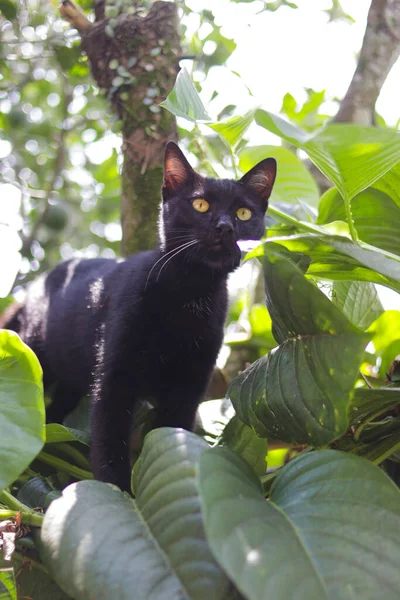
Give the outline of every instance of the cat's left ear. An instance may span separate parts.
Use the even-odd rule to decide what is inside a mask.
[[[164,162],[164,180],[162,190],[164,195],[168,196],[169,195],[177,192],[186,185],[193,182],[197,176],[196,172],[193,169],[178,146],[173,142],[169,141],[166,147]]]
[[[256,165],[239,180],[239,182],[246,186],[252,192],[263,201],[263,202],[267,208],[269,198],[275,181],[277,169],[276,160],[273,158],[268,158],[263,160]]]

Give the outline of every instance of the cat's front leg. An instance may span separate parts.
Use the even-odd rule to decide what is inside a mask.
[[[156,417],[152,425],[153,428],[164,427],[175,427],[193,431],[195,427],[196,415],[199,403],[203,400],[206,390],[209,377],[208,372],[196,377],[197,373],[192,373],[193,377],[183,377],[181,373],[177,374],[172,383],[164,388],[158,399],[158,403],[156,413]]]
[[[96,479],[117,485],[124,491],[130,491],[130,478],[131,474],[129,442],[132,422],[132,409],[134,401],[132,390],[132,378],[125,372],[104,374],[92,396],[91,413],[91,434],[92,438],[91,453],[92,468]]]

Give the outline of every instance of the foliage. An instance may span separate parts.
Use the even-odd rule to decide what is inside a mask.
[[[0,332],[0,543],[7,519],[20,535],[12,561],[0,561],[0,597],[32,596],[44,599],[95,598],[235,598],[288,600],[296,589],[297,598],[399,598],[400,592],[398,561],[400,550],[399,478],[400,434],[398,367],[400,348],[400,310],[385,311],[378,297],[376,283],[400,293],[399,198],[400,148],[398,134],[392,130],[352,125],[329,125],[320,110],[324,93],[308,90],[308,100],[300,107],[286,94],[281,109],[289,120],[260,109],[237,116],[232,108],[213,121],[188,73],[182,71],[163,107],[191,123],[193,132],[179,128],[202,165],[212,173],[208,153],[213,152],[239,174],[270,154],[278,159],[278,176],[268,212],[269,226],[264,240],[247,255],[247,261],[258,261],[266,286],[266,305],[253,301],[256,289],[239,296],[232,307],[227,338],[231,349],[250,348],[255,362],[232,382],[227,394],[237,412],[211,446],[199,435],[166,428],[149,433],[132,473],[132,498],[114,487],[92,480],[89,458],[90,439],[80,419],[63,425],[44,425],[44,404],[39,362],[14,333]],[[7,156],[1,174],[23,191],[24,222],[19,223],[27,275],[59,259],[59,249],[87,247],[89,255],[117,250],[105,228],[118,218],[118,173],[116,152],[99,166],[90,160],[90,143],[104,139],[109,123],[98,90],[86,80],[88,69],[74,42],[50,11],[18,9],[12,1],[0,5],[7,20],[4,44],[17,49],[1,59],[5,81],[13,82],[12,90],[1,91],[10,111],[3,117],[5,140],[12,140],[14,154]],[[213,64],[223,63],[233,46],[205,10],[199,18],[213,27],[207,41],[216,41],[218,48]],[[249,146],[244,137],[250,126],[276,134],[284,146]],[[333,185],[321,198],[317,184],[300,159],[302,150]],[[11,36],[16,32],[29,42],[29,64]],[[331,19],[348,18],[336,1],[329,12]],[[263,9],[274,10],[290,2],[264,3]],[[206,41],[195,36],[189,43],[194,50]],[[82,239],[81,224],[92,232]],[[205,58],[203,69],[212,68]]]

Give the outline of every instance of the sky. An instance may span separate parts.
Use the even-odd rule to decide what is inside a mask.
[[[343,9],[355,19],[353,25],[346,21],[328,22],[328,15],[322,11],[329,8],[332,3],[328,0],[296,0],[297,10],[284,7],[275,12],[264,11],[258,14],[261,2],[237,3],[226,0],[188,0],[189,6],[195,9],[212,7],[217,25],[222,26],[222,34],[235,40],[238,46],[228,61],[226,69],[212,69],[205,81],[200,81],[203,87],[202,98],[206,104],[214,89],[221,92],[213,104],[215,114],[233,100],[241,111],[259,105],[272,112],[278,112],[285,92],[289,92],[300,102],[306,99],[304,88],[312,88],[317,91],[325,89],[327,98],[343,97],[351,80],[356,64],[356,57],[361,46],[365,30],[370,0],[342,0]],[[386,81],[377,104],[377,109],[390,125],[395,125],[400,116],[399,88],[400,59]],[[190,32],[198,29],[198,23],[194,14],[187,22]],[[258,143],[258,137],[265,134],[256,128],[251,131],[251,143]],[[337,106],[328,101],[323,108],[329,114],[335,114]],[[241,79],[230,73],[229,69],[241,73]],[[248,95],[245,85],[251,89],[254,99]]]

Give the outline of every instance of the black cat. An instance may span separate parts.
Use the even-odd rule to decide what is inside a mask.
[[[30,285],[25,303],[2,326],[19,332],[22,338],[36,353],[43,367],[45,388],[55,385],[47,415],[48,422],[60,422],[90,389],[91,395],[92,464],[97,479],[117,484],[124,490],[130,489],[130,476],[128,443],[134,402],[140,397],[152,397],[158,409],[154,427],[167,426],[193,428],[196,411],[205,391],[223,339],[223,330],[227,307],[227,275],[239,266],[240,252],[236,242],[241,239],[259,239],[264,233],[264,217],[276,173],[276,161],[271,158],[261,161],[239,181],[210,179],[195,173],[177,146],[171,142],[166,147],[159,229],[160,244],[157,249],[136,254],[124,261],[101,259],[66,261]]]

